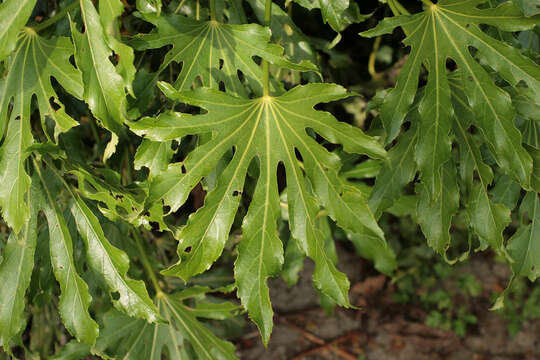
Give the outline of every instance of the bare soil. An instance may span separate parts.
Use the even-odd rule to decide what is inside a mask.
[[[329,316],[320,308],[318,297],[311,284],[312,264],[307,262],[296,286],[289,288],[280,278],[269,281],[275,314],[275,327],[267,349],[262,345],[257,330],[254,326],[241,338],[236,341],[240,359],[252,360],[344,359],[349,360],[363,359],[376,360],[462,360],[466,359],[481,360],[527,360],[540,359],[540,320],[523,323],[518,334],[511,338],[506,323],[499,314],[489,311],[491,294],[504,288],[509,275],[506,265],[473,257],[462,270],[472,273],[481,281],[484,292],[470,304],[479,323],[467,328],[467,336],[461,338],[452,332],[441,330],[424,325],[427,314],[422,307],[395,303],[391,298],[396,289],[387,276],[374,274],[370,264],[347,252],[340,250],[340,269],[346,273],[351,281],[351,302],[361,310],[336,308],[333,316]],[[367,273],[372,275],[362,276]]]

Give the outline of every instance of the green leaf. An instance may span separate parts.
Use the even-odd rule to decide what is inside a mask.
[[[2,185],[0,188],[0,206],[2,209],[2,215],[6,221],[13,229],[16,233],[20,231],[27,222],[30,215],[29,206],[25,200],[27,194],[30,188],[31,180],[25,169],[25,160],[29,154],[24,150],[29,147],[33,140],[31,133],[29,122],[26,122],[21,119],[13,119],[9,124],[8,130],[5,141],[0,148],[0,181]]]
[[[117,294],[117,298],[112,299],[114,306],[131,316],[139,317],[145,319],[149,322],[154,322],[160,319],[159,314],[147,293],[144,283],[139,280],[129,279],[126,274],[129,267],[129,259],[123,251],[111,245],[105,236],[98,219],[92,212],[78,194],[72,193],[74,201],[71,206],[71,211],[75,219],[79,233],[80,233],[85,243],[87,255],[87,259],[89,266],[102,276],[110,292]]]
[[[136,6],[139,11],[144,14],[153,13],[154,13],[158,16],[160,16],[162,4],[161,0],[137,0],[136,2]]]
[[[30,121],[32,100],[35,96],[43,125],[47,117],[55,120],[55,138],[60,132],[64,132],[78,124],[65,111],[52,85],[51,78],[55,79],[65,89],[71,94],[80,97],[83,91],[80,72],[69,63],[69,57],[73,55],[73,47],[68,38],[59,38],[45,39],[39,36],[31,28],[26,28],[19,36],[15,52],[8,61],[6,73],[0,81],[0,134],[4,133],[7,124],[8,129],[4,142],[0,147],[0,179],[3,185],[0,189],[0,206],[7,223],[18,232],[28,218],[29,210],[23,199],[30,186],[30,179],[24,169],[24,163],[28,154],[27,149],[33,142]],[[53,103],[59,108],[54,108]]]
[[[308,38],[295,24],[286,12],[282,10],[278,4],[272,3],[271,8],[271,14],[272,14],[270,26],[273,42],[280,44],[284,49],[286,56],[292,61],[296,63],[300,63],[305,60],[314,64],[318,64],[317,54],[313,49]],[[248,0],[256,16],[260,23],[264,23],[265,7],[265,0]],[[299,73],[291,70],[290,75],[294,84],[300,83]]]
[[[497,250],[501,250],[504,242],[503,235],[504,230],[511,220],[510,215],[510,211],[505,205],[494,203],[490,198],[488,192],[488,186],[492,185],[493,177],[493,173],[491,168],[483,161],[477,139],[473,135],[468,132],[469,124],[464,116],[456,116],[454,120],[454,132],[459,142],[460,150],[460,177],[466,185],[468,194],[467,205],[467,211],[471,228],[479,236],[482,249],[486,249],[488,244]],[[478,182],[473,182],[476,177]]]
[[[179,360],[196,358],[209,360],[220,359],[237,359],[234,353],[234,345],[217,337],[202,323],[196,318],[202,314],[188,307],[175,295],[163,295],[157,297],[156,302],[162,316],[168,323],[149,324],[141,320],[131,318],[114,311],[107,313],[104,318],[105,325],[95,349],[99,355],[112,356],[123,359],[160,360],[166,354],[169,359]],[[191,344],[196,355],[194,357],[186,343]]]
[[[167,141],[191,134],[213,133],[213,139],[198,147],[188,155],[184,162],[171,164],[167,170],[152,181],[148,202],[162,201],[175,212],[186,200],[192,188],[213,170],[227,152],[234,147],[234,156],[219,177],[217,186],[207,194],[204,206],[191,215],[187,223],[177,234],[179,262],[162,273],[187,279],[206,270],[220,256],[239,205],[249,164],[256,158],[259,165],[258,183],[243,226],[244,238],[241,244],[235,270],[240,297],[261,330],[264,342],[268,340],[271,311],[265,279],[278,271],[283,261],[282,246],[277,236],[276,224],[279,214],[279,199],[276,174],[278,164],[282,162],[286,170],[289,218],[292,236],[298,241],[301,249],[315,261],[314,286],[340,305],[348,306],[348,279],[336,269],[324,248],[324,240],[314,223],[320,206],[324,206],[339,225],[357,232],[367,230],[379,241],[384,242],[381,232],[361,195],[343,185],[338,175],[340,165],[339,158],[326,150],[307,134],[306,129],[310,128],[329,141],[342,144],[346,152],[365,154],[377,158],[385,158],[385,152],[375,139],[368,137],[359,129],[337,121],[328,113],[316,111],[313,107],[318,103],[336,100],[349,96],[344,89],[336,85],[314,84],[297,87],[278,97],[265,97],[253,99],[237,98],[211,89],[198,89],[192,92],[176,92],[168,85],[161,83],[163,91],[174,99],[206,109],[208,113],[198,116],[176,113],[165,113],[156,118],[145,118],[130,125],[134,131],[155,141]],[[300,153],[303,161],[299,162],[295,150]]]
[[[25,294],[30,282],[32,271],[34,264],[34,254],[36,246],[37,232],[38,199],[39,195],[38,189],[34,186],[26,195],[26,200],[30,210],[29,218],[19,233],[11,232],[6,245],[2,253],[3,260],[0,264],[0,292],[2,299],[0,302],[0,346],[3,346],[5,351],[8,353],[11,339],[22,330],[25,322],[22,317],[25,304]]]
[[[115,133],[121,132],[126,112],[126,99],[124,89],[125,81],[108,58],[112,55],[112,50],[107,43],[108,39],[97,12],[91,0],[80,0],[81,17],[84,25],[84,35],[76,29],[75,23],[71,23],[71,29],[73,40],[75,44],[75,58],[77,66],[81,69],[84,86],[84,93],[83,98],[88,104],[92,112],[105,128]]]
[[[284,254],[284,262],[281,274],[282,278],[286,281],[289,286],[295,285],[299,279],[299,273],[303,268],[304,263],[305,255],[298,246],[298,242],[291,236],[287,241]]]
[[[400,141],[388,152],[388,160],[384,165],[376,178],[375,183],[370,195],[369,201],[369,205],[377,219],[382,213],[382,212],[392,206],[395,201],[401,196],[403,187],[407,184],[412,181],[417,171],[417,167],[414,158],[415,147],[418,140],[418,133],[417,126],[414,126],[419,115],[415,109],[410,115],[412,119],[414,127],[410,129],[400,137]]]
[[[417,191],[420,195],[417,210],[417,218],[423,232],[427,239],[428,245],[440,254],[444,255],[449,247],[451,239],[449,232],[453,217],[457,212],[459,208],[459,190],[457,186],[455,168],[450,163],[443,168],[443,174],[441,186],[441,196],[435,201],[430,201],[429,195],[429,191],[423,183],[417,184]]]
[[[229,93],[246,95],[246,90],[238,75],[239,70],[257,94],[262,94],[262,71],[260,67],[252,58],[256,56],[280,66],[302,71],[318,71],[314,65],[306,61],[296,64],[288,60],[282,56],[283,50],[279,45],[269,43],[270,37],[270,30],[257,24],[241,25],[224,24],[214,21],[198,21],[179,15],[158,16],[147,14],[145,19],[155,25],[156,29],[149,34],[137,35],[131,43],[137,50],[154,49],[172,44],[172,49],[167,53],[159,69],[138,96],[143,96],[153,89],[160,73],[164,70],[173,62],[182,63],[182,68],[174,83],[174,87],[179,90],[189,90],[196,81],[200,81],[204,87],[217,88],[222,81],[226,89]]]
[[[59,306],[60,315],[67,330],[80,341],[90,345],[94,344],[98,335],[98,325],[90,316],[88,310],[91,300],[87,285],[77,272],[74,262],[72,239],[65,219],[57,203],[59,197],[60,185],[50,170],[46,169],[42,171],[36,166],[36,170],[40,177],[42,186],[40,189],[47,199],[41,204],[49,225],[49,246],[51,257],[51,262],[55,276],[60,285],[61,292]]]
[[[121,41],[119,26],[117,19],[119,17],[124,13],[124,6],[121,0],[103,0],[99,2],[99,13],[107,44],[114,53],[118,63],[116,67],[117,72],[123,79],[125,88],[133,95],[132,84],[135,77],[136,70],[133,62],[134,58],[133,49]]]
[[[329,24],[333,30],[339,33],[349,25],[355,22],[360,22],[365,20],[372,15],[364,15],[360,14],[359,8],[356,2],[347,0],[291,0],[308,9],[320,9],[324,23]]]
[[[86,198],[98,201],[98,207],[102,214],[112,221],[126,221],[136,226],[142,225],[148,227],[148,220],[141,214],[144,209],[144,199],[147,194],[147,189],[137,184],[131,184],[128,186],[122,186],[121,181],[120,174],[110,169],[102,169],[98,171],[77,163],[68,163],[72,169],[70,172],[76,176],[78,181],[78,189],[82,196]]]
[[[512,31],[530,29],[537,23],[538,18],[525,18],[512,2],[506,2],[495,8],[482,9],[476,8],[486,0],[443,0],[434,5],[427,6],[425,11],[409,16],[401,16],[383,20],[377,27],[361,34],[372,37],[391,32],[396,26],[401,26],[408,35],[404,42],[411,47],[411,53],[398,77],[396,88],[391,91],[382,105],[381,116],[387,135],[387,142],[392,141],[398,134],[403,120],[414,99],[422,63],[429,71],[425,94],[420,101],[421,126],[416,154],[416,158],[431,198],[439,197],[442,181],[441,166],[450,159],[449,131],[451,127],[452,109],[449,86],[446,73],[446,62],[449,57],[455,61],[464,78],[466,101],[471,107],[474,114],[473,125],[480,129],[485,141],[499,164],[507,174],[513,177],[525,187],[529,187],[532,162],[529,155],[521,145],[521,136],[513,122],[515,113],[508,94],[494,84],[487,72],[471,55],[469,48],[474,47],[480,56],[510,84],[514,86],[520,81],[524,81],[533,92],[536,98],[540,97],[540,67],[531,60],[520,54],[518,50],[490,37],[480,29],[480,24],[493,25],[504,31]]]
[[[157,142],[144,139],[137,149],[134,159],[134,169],[141,169],[143,166],[149,169],[151,178],[158,175],[166,169],[174,153],[171,146],[172,142],[171,141]]]
[[[0,61],[4,60],[14,50],[20,30],[23,28],[31,14],[37,0],[5,0],[0,6],[0,18],[4,20],[0,24]]]
[[[509,241],[508,247],[508,251],[511,257],[514,261],[511,265],[513,273],[517,276],[523,276],[527,277],[534,282],[540,275],[540,258],[538,255],[540,252],[540,201],[537,193],[532,192],[528,192],[524,198],[520,207],[520,216],[522,220],[522,225]]]
[[[84,359],[90,355],[90,346],[84,343],[77,342],[76,340],[73,340],[64,345],[61,350],[54,356],[49,358],[52,360],[77,360]]]

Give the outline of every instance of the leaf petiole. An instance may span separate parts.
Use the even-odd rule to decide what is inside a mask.
[[[131,227],[130,231],[132,234],[136,245],[140,255],[140,259],[143,266],[147,273],[154,288],[156,292],[157,297],[164,295],[158,280],[147,256],[142,244],[142,240],[137,230]]]
[[[43,30],[54,24],[63,18],[67,13],[75,8],[79,3],[77,0],[75,1],[61,9],[57,14],[43,22],[33,27],[34,31],[38,32]]]
[[[216,13],[215,0],[210,0],[209,6],[210,8],[210,16],[212,21],[216,21]]]
[[[263,96],[268,96],[269,94],[269,62],[266,60],[262,60],[261,66],[262,64],[263,80]],[[266,0],[265,5],[264,27],[269,27],[271,22],[271,14],[272,0]]]

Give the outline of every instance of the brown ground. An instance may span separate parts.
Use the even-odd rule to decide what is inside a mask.
[[[478,325],[468,327],[467,337],[459,337],[453,333],[429,327],[423,324],[427,314],[422,307],[394,303],[391,296],[395,289],[388,278],[382,275],[362,277],[370,265],[354,256],[340,252],[340,269],[347,273],[351,281],[351,300],[354,305],[362,306],[362,310],[336,309],[334,317],[328,316],[319,308],[317,296],[311,284],[312,265],[307,263],[297,286],[290,288],[280,279],[270,281],[272,300],[275,312],[275,325],[269,346],[265,349],[254,326],[237,342],[240,358],[248,360],[332,359],[407,360],[439,359],[508,360],[512,359],[527,360],[540,359],[540,320],[523,323],[520,332],[514,337],[510,337],[504,320],[500,315],[489,311],[489,294],[503,287],[508,276],[507,266],[473,257],[462,271],[470,271],[481,281],[485,293],[473,300],[472,309],[478,320]]]

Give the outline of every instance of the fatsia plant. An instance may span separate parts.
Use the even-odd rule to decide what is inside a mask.
[[[514,275],[536,280],[540,273],[540,157],[539,128],[540,70],[537,51],[539,11],[522,1],[454,0],[400,2],[389,0],[378,6],[393,13],[375,25],[381,11],[354,0],[258,0],[160,1],[80,0],[61,4],[42,14],[34,1],[5,0],[0,7],[0,206],[3,226],[9,234],[0,254],[0,344],[9,355],[51,357],[49,349],[28,344],[29,323],[40,324],[28,308],[57,308],[55,321],[71,336],[54,339],[61,348],[55,358],[82,358],[88,355],[130,359],[236,358],[234,344],[217,336],[220,320],[231,326],[243,310],[258,327],[265,346],[270,339],[274,318],[267,280],[279,276],[294,285],[306,256],[314,262],[313,284],[326,310],[336,305],[349,307],[349,281],[340,268],[334,237],[349,239],[359,255],[372,261],[377,270],[390,275],[396,266],[395,255],[377,221],[384,212],[415,219],[431,247],[450,262],[467,258],[451,248],[453,223],[458,218],[478,240],[477,251],[492,248],[507,259]],[[351,24],[367,20],[375,27],[360,33],[361,37],[382,37],[400,27],[410,50],[392,89],[354,86],[359,92],[381,90],[367,108],[376,115],[367,131],[329,112],[357,93],[321,80],[335,77],[331,67],[344,59],[335,47]],[[225,283],[196,286],[201,276],[227,267],[232,272]],[[295,13],[320,23],[321,39],[305,35]],[[506,238],[513,216],[515,232]],[[349,74],[363,71],[347,64]]]
[[[376,36],[390,32],[399,25],[407,35],[405,42],[412,50],[398,78],[396,87],[387,94],[380,108],[380,119],[385,131],[386,143],[392,142],[399,134],[403,122],[408,121],[414,126],[398,138],[398,142],[390,152],[391,161],[385,166],[377,180],[370,199],[372,210],[378,215],[400,197],[400,188],[412,180],[416,172],[420,172],[420,183],[416,184],[418,221],[431,246],[445,256],[451,242],[450,230],[453,218],[460,208],[459,187],[461,189],[469,227],[479,238],[481,250],[490,246],[522,265],[523,259],[508,256],[504,242],[503,231],[511,221],[509,208],[488,191],[493,182],[493,166],[488,165],[482,151],[485,147],[496,163],[496,171],[505,173],[533,196],[539,191],[537,182],[538,166],[536,145],[529,145],[517,128],[515,107],[510,94],[495,83],[499,81],[527,92],[526,98],[536,107],[540,88],[540,67],[517,49],[486,34],[481,26],[493,26],[502,31],[531,30],[538,22],[538,17],[523,17],[521,9],[512,2],[505,2],[493,8],[479,7],[486,1],[440,1],[436,4],[426,0],[424,11],[413,15],[405,14],[385,19],[375,28],[361,34],[365,36]],[[426,84],[417,95],[418,80],[422,66],[428,72]],[[512,242],[510,247],[530,248],[537,241],[532,237],[527,241]],[[537,266],[529,264],[527,274],[533,280],[539,276]],[[449,71],[446,64],[451,60],[455,62],[457,69]],[[452,142],[460,148],[457,154],[452,151]],[[490,74],[491,68],[498,73]]]

